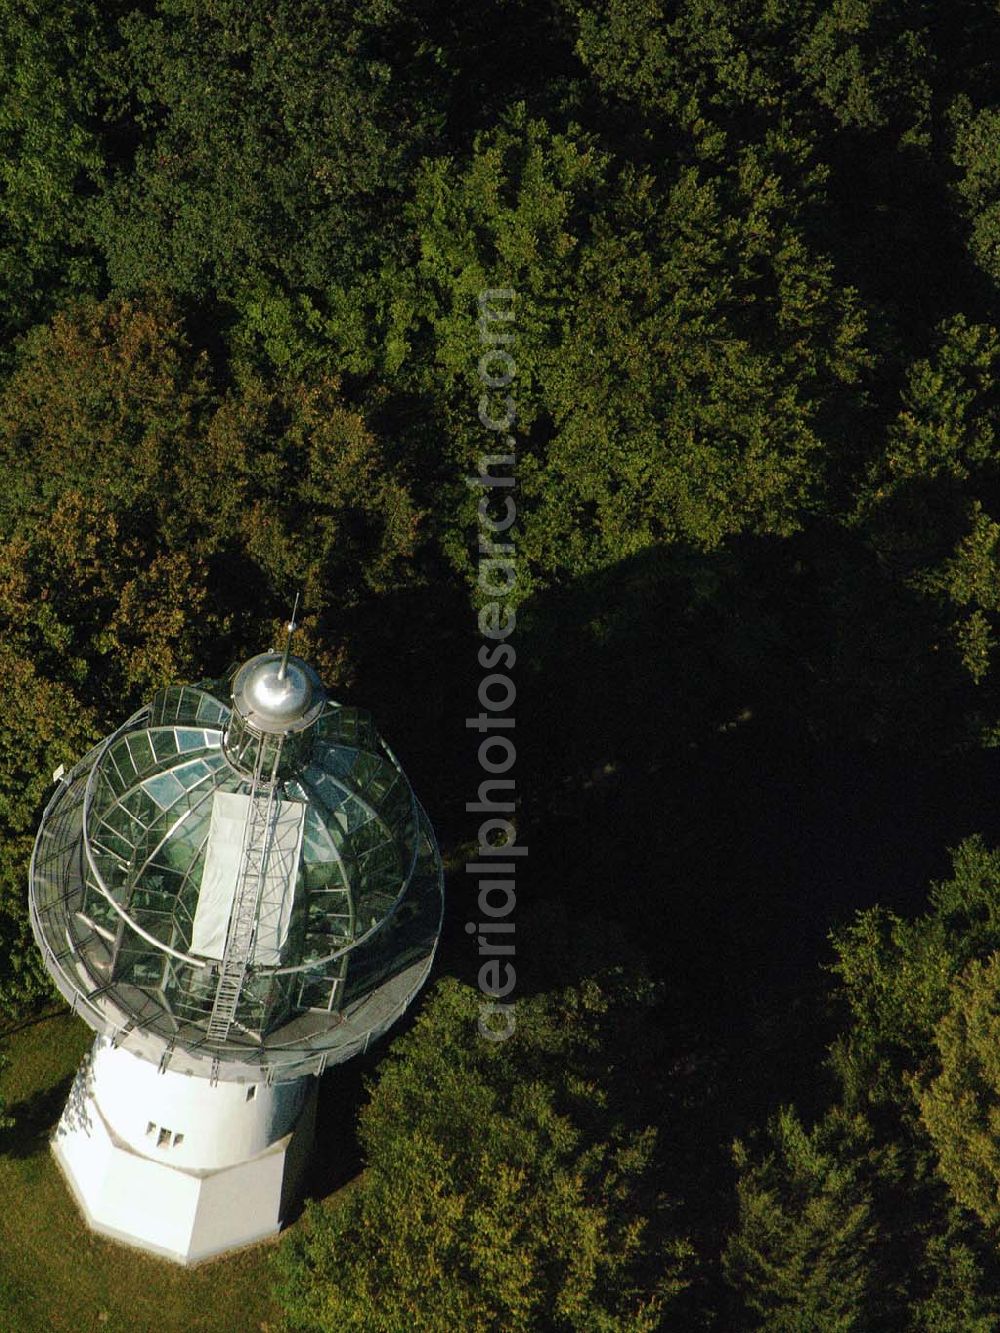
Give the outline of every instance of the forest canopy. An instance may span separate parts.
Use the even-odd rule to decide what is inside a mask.
[[[0,772],[0,995],[11,1023],[52,1001],[28,932],[25,883],[33,836],[53,776],[164,683],[215,676],[271,643],[301,595],[300,645],[337,697],[370,705],[413,773],[453,868],[476,836],[465,808],[479,780],[464,720],[476,707],[478,492],[466,483],[491,445],[480,414],[481,292],[512,291],[517,521],[518,834],[533,848],[525,886],[523,1031],[505,1053],[473,1039],[468,886],[455,874],[436,984],[415,1024],[373,1073],[358,1130],[366,1171],[350,1189],[311,1206],[274,1270],[289,1328],[917,1330],[970,1333],[1000,1326],[1000,1066],[1000,823],[991,807],[1000,729],[1000,13],[990,0],[499,0],[483,5],[206,0],[0,0]]]

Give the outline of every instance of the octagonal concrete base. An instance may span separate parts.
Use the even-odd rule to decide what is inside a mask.
[[[314,1132],[316,1090],[312,1079],[290,1131],[251,1157],[219,1166],[197,1167],[162,1160],[167,1150],[142,1152],[121,1136],[101,1109],[101,1084],[93,1077],[94,1060],[89,1056],[81,1069],[52,1141],[53,1153],[89,1226],[96,1232],[187,1265],[263,1239],[279,1230],[298,1194]],[[208,1087],[196,1089],[200,1097],[208,1098]]]

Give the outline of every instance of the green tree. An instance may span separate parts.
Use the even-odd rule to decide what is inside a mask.
[[[5,703],[0,724],[0,1004],[8,1017],[53,994],[28,925],[27,904],[28,869],[34,837],[34,825],[52,781],[52,775],[59,766],[70,767],[96,738],[93,713],[84,706],[67,685],[46,679],[9,640],[0,646],[0,665],[5,683]]]
[[[207,358],[192,351],[179,316],[167,302],[82,304],[32,333],[0,401],[0,460],[9,478],[0,499],[0,624],[38,670],[52,679],[67,681],[108,717],[119,715],[125,699],[175,679],[202,673],[226,646],[233,655],[258,648],[270,616],[286,613],[293,589],[304,591],[308,615],[303,643],[315,647],[318,624],[357,602],[362,590],[381,591],[406,583],[419,517],[363,420],[340,402],[337,381],[320,375],[307,383],[246,375],[224,392],[213,387]]]
[[[1000,110],[991,105],[976,109],[968,96],[960,95],[951,109],[951,127],[953,135],[953,161],[961,172],[956,189],[969,225],[968,248],[980,268],[995,282],[1000,280],[1000,146]]]
[[[412,1032],[395,1043],[359,1122],[367,1163],[363,1176],[338,1199],[308,1211],[304,1225],[287,1240],[279,1261],[280,1293],[290,1329],[462,1330],[653,1330],[688,1279],[688,1245],[671,1232],[666,1202],[655,1185],[653,1133],[620,1120],[608,1072],[620,1059],[607,1033],[617,1004],[634,1014],[634,993],[619,980],[606,988],[588,981],[555,997],[521,1001],[514,1035],[502,1042],[486,1041],[476,1028],[480,996],[455,982],[441,982]]]
[[[833,1063],[841,1078],[849,1107],[861,1107],[882,1103],[906,1108],[912,1102],[904,1087],[903,1077],[932,1067],[935,1056],[934,1031],[950,1006],[952,982],[967,965],[1000,949],[1000,851],[989,849],[980,837],[967,839],[952,852],[953,877],[931,885],[929,911],[912,922],[882,908],[873,908],[859,914],[854,924],[833,934],[837,957],[832,969],[840,979],[849,1017],[847,1031],[834,1046]]]
[[[919,1275],[928,1285],[927,1293],[920,1293],[910,1303],[908,1314],[914,1333],[993,1333],[1000,1313],[987,1274],[990,1255],[984,1254],[982,1241],[968,1234],[968,1228],[956,1220],[944,1231],[928,1240]]]
[[[578,25],[577,51],[601,87],[648,111],[694,129],[713,122],[738,134],[749,124],[755,128],[793,114],[824,130],[833,124],[872,132],[890,124],[899,134],[922,127],[928,111],[933,54],[928,48],[924,7],[919,3],[849,0],[833,6],[820,0],[728,3],[724,0],[690,0],[670,6],[659,0],[562,0]]]
[[[449,452],[465,473],[494,440],[470,409],[482,395],[477,296],[487,286],[514,290],[510,353],[515,362],[516,442],[520,491],[519,550],[524,561],[523,593],[559,578],[605,567],[660,542],[711,548],[738,532],[790,534],[821,504],[826,480],[825,432],[855,411],[866,359],[863,314],[802,231],[797,216],[816,183],[810,176],[809,147],[787,131],[747,147],[721,167],[701,163],[657,173],[613,160],[592,135],[574,126],[560,133],[517,105],[495,131],[478,136],[469,162],[438,158],[423,164],[412,209],[422,254],[414,283],[413,329],[429,325],[438,365],[413,367],[418,386],[437,395],[448,428]],[[455,491],[442,540],[457,564],[467,567],[466,541],[477,497]],[[496,417],[508,390],[486,396]],[[782,171],[788,164],[798,184],[787,186]]]
[[[876,1259],[882,1239],[875,1206],[879,1177],[892,1177],[897,1171],[892,1151],[878,1148],[864,1119],[833,1110],[808,1133],[792,1108],[784,1108],[770,1124],[767,1151],[755,1162],[746,1144],[738,1140],[733,1150],[738,1174],[739,1221],[723,1253],[725,1274],[756,1318],[755,1326],[772,1333],[844,1333],[869,1331],[881,1325],[886,1312],[887,1294],[880,1290]]]
[[[860,487],[856,523],[861,527],[883,566],[937,609],[943,634],[949,634],[969,675],[978,683],[989,673],[1000,606],[1000,569],[997,546],[1000,530],[991,516],[997,479],[996,446],[997,396],[994,379],[1000,351],[996,330],[956,317],[938,328],[934,355],[916,361],[909,369],[898,416],[889,425],[883,450]]]
[[[113,79],[116,20],[123,6],[75,0],[41,3],[37,0],[5,0],[0,7],[0,357],[7,358],[10,337],[47,315],[63,300],[95,291],[100,279],[100,260],[89,231],[88,210],[92,197],[103,185],[118,120],[109,81]]]
[[[1000,974],[1000,855],[974,837],[954,850],[952,878],[932,886],[929,911],[911,922],[877,907],[860,914],[854,925],[835,935],[836,965],[850,1020],[831,1051],[831,1063],[842,1084],[843,1100],[806,1132],[793,1110],[773,1119],[761,1148],[736,1144],[738,1223],[727,1243],[723,1259],[726,1276],[762,1330],[918,1328],[946,1333],[993,1327],[997,1317],[995,1244],[1000,1080],[995,1052]]]
[[[949,1007],[935,1029],[939,1068],[934,1077],[916,1087],[922,1120],[934,1145],[941,1173],[957,1202],[975,1213],[992,1232],[1000,1225],[1000,1053],[1000,952],[983,961],[974,960],[952,983]]]
[[[441,114],[420,75],[434,68],[433,53],[418,44],[393,61],[392,33],[408,12],[390,1],[361,8],[340,3],[312,7],[292,2],[171,0],[145,12],[136,9],[121,24],[124,48],[121,58],[136,110],[139,145],[91,210],[114,293],[132,296],[142,293],[150,280],[199,304],[213,324],[226,324],[231,343],[265,364],[299,371],[318,362],[339,370],[370,371],[377,362],[387,293],[380,277],[383,266],[408,238],[400,213],[414,153],[440,129]]]

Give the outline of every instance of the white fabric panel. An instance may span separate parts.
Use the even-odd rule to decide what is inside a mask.
[[[192,953],[219,960],[223,957],[229,921],[238,880],[249,800],[245,796],[217,791],[213,798],[208,839],[200,889],[193,925],[191,948]]]
[[[241,867],[246,824],[251,803],[247,795],[217,791],[214,795],[200,891],[193,924],[191,953],[219,960],[224,956],[226,938]],[[300,802],[276,801],[273,809],[274,831],[264,871],[254,961],[263,965],[276,965],[288,931],[301,849],[306,806]]]

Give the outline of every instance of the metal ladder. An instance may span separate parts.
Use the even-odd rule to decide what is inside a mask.
[[[276,822],[275,796],[283,739],[279,736],[270,776],[265,785],[262,779],[265,746],[261,741],[252,779],[246,823],[244,827],[240,869],[212,1011],[207,1026],[208,1040],[225,1042],[235,1017],[247,969],[255,941],[257,914]]]

